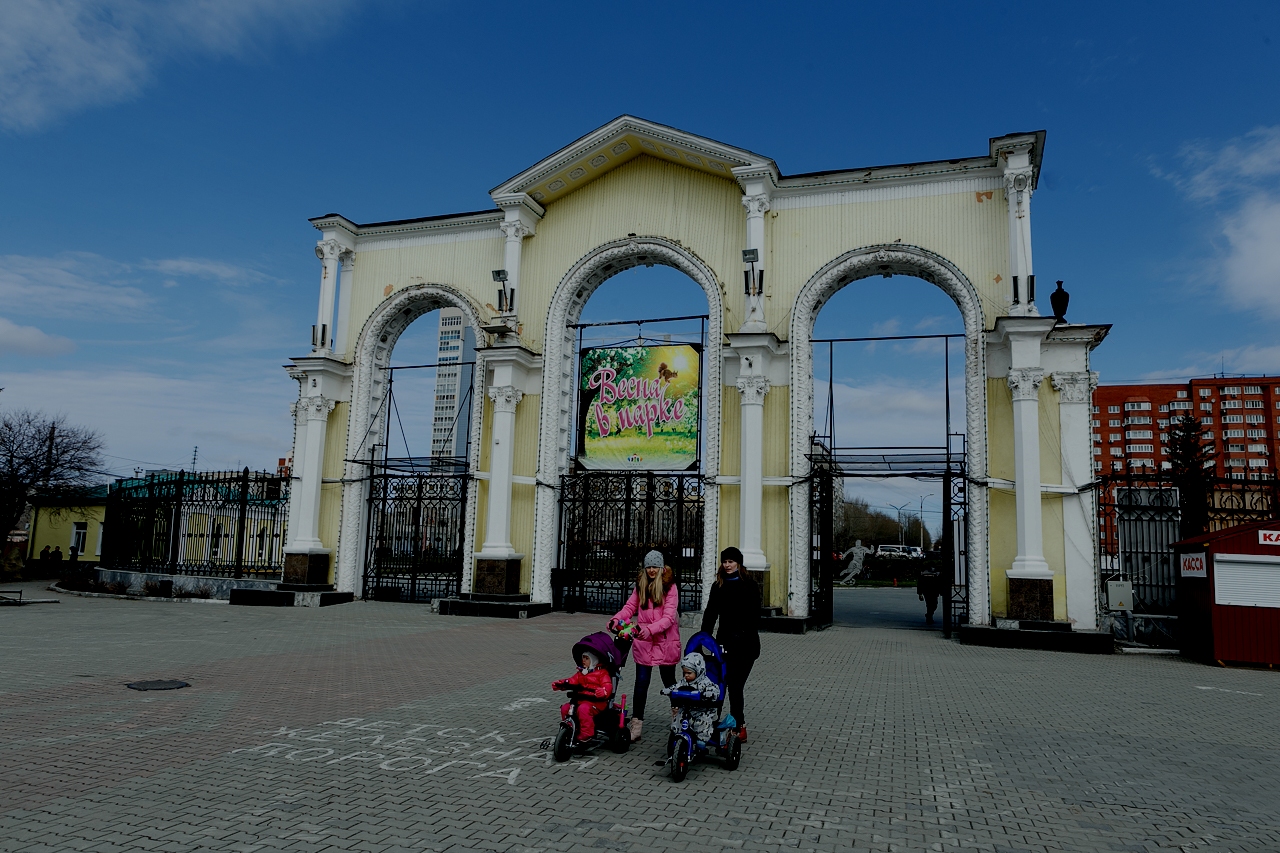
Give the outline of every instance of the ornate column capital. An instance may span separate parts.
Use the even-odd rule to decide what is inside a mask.
[[[320,394],[308,397],[302,398],[299,402],[307,421],[325,421],[337,402]],[[297,414],[297,407],[294,412]],[[296,408],[299,404],[294,404]]]
[[[738,378],[736,385],[741,394],[741,405],[761,405],[770,387],[769,378],[763,375],[748,375]]]
[[[1040,368],[1012,368],[1008,374],[1007,380],[1014,401],[1027,400],[1034,400],[1038,398],[1038,390],[1044,378],[1044,371]]]
[[[744,195],[741,200],[745,209],[746,207],[748,217],[762,217],[770,208],[770,196],[766,193],[757,193],[759,194]]]
[[[493,402],[495,412],[514,413],[518,404],[524,395],[522,391],[511,385],[489,387],[487,392],[489,397]]]
[[[322,261],[337,260],[345,248],[335,239],[330,238],[318,241],[315,248],[316,257]]]
[[[348,272],[352,270],[354,266],[355,251],[350,249],[343,248],[338,251],[338,259],[343,271]]]
[[[1051,373],[1052,386],[1061,394],[1061,403],[1090,403],[1093,389],[1097,386],[1097,373],[1086,371],[1073,372],[1069,371]]]
[[[1031,166],[1020,168],[1010,168],[1004,172],[1004,181],[1006,196],[1011,202],[1020,205],[1033,194],[1034,174]]]
[[[502,222],[499,226],[506,240],[510,241],[517,240],[522,240],[527,237],[533,236],[535,232],[533,228],[524,222],[517,220],[507,220]]]

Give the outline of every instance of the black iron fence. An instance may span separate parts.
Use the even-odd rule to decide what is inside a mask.
[[[108,495],[103,532],[102,566],[106,568],[184,575],[219,577],[278,579],[282,573],[289,489],[288,477],[245,469],[240,472],[163,472],[115,482]]]
[[[1132,583],[1132,611],[1138,615],[1175,616],[1178,567],[1171,545],[1187,536],[1277,517],[1277,481],[1251,481],[1212,479],[1203,484],[1200,500],[1205,505],[1196,509],[1207,530],[1187,530],[1184,521],[1187,496],[1170,475],[1121,473],[1102,476],[1098,482],[1098,509],[1100,585],[1099,596],[1105,612],[1107,601],[1106,582],[1120,579]]]
[[[554,606],[558,609],[614,613],[623,606],[634,584],[645,553],[652,548],[662,552],[680,587],[680,610],[698,610],[702,595],[701,570],[703,553],[704,477],[696,473],[588,471],[563,476],[561,494],[561,550],[559,567],[552,572]]]
[[[427,603],[435,599],[457,594],[460,590],[464,564],[465,511],[467,499],[468,479],[465,464],[456,465],[454,470],[436,460],[431,460],[434,464],[431,472],[407,472],[386,466],[376,466],[371,481],[368,542],[363,583],[363,596],[377,600]]]

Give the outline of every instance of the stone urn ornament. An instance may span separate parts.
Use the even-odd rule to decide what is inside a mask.
[[[1060,323],[1065,323],[1065,316],[1068,308],[1070,297],[1069,293],[1063,289],[1063,281],[1059,279],[1056,283],[1056,290],[1050,294],[1050,302],[1056,321]]]

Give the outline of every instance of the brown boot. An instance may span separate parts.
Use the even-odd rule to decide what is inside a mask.
[[[641,719],[633,718],[628,722],[628,727],[630,734],[630,739],[632,743],[641,741],[641,735],[643,722]]]

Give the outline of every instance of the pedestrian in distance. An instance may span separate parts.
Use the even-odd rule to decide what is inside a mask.
[[[636,678],[631,717],[628,725],[632,742],[640,741],[649,688],[653,669],[657,665],[664,687],[670,688],[676,681],[675,668],[682,656],[678,614],[679,590],[670,567],[666,565],[663,554],[655,549],[646,554],[634,588],[625,605],[609,622],[610,631],[617,632],[622,623],[634,623],[632,652],[636,665]]]
[[[738,727],[738,738],[745,743],[747,739],[744,705],[744,689],[752,668],[761,653],[758,627],[761,605],[761,595],[758,585],[742,568],[743,555],[739,549],[731,546],[722,551],[720,566],[704,612],[701,631],[712,634],[718,620],[720,626],[713,635],[724,651],[730,711]]]
[[[56,546],[50,558],[55,561],[62,561],[64,556],[61,550],[60,545]]]
[[[917,591],[919,599],[926,603],[926,625],[934,625],[934,614],[938,605],[938,601],[942,586],[940,575],[936,570],[926,569],[920,572],[917,582]]]
[[[39,560],[43,562],[47,562],[51,557],[51,549],[49,545],[47,545],[39,552]]]

